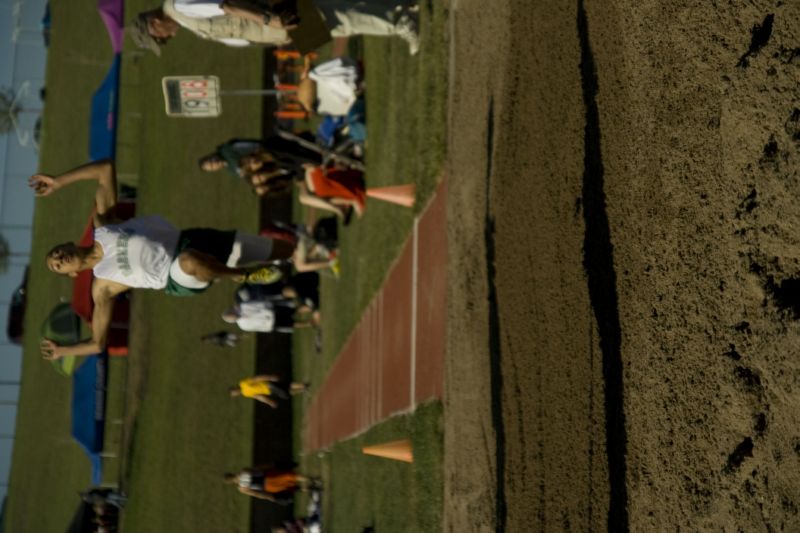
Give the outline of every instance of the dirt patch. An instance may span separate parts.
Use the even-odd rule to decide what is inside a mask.
[[[800,203],[800,52],[800,4],[760,1],[744,7],[641,2],[493,3],[491,11],[475,0],[453,0],[449,162],[449,323],[446,374],[446,530],[639,530],[719,528],[753,530],[799,528],[800,370]]]

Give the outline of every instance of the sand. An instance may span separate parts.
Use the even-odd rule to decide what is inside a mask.
[[[446,445],[445,529],[449,531],[721,530],[736,531],[800,530],[800,78],[800,2],[541,2],[452,0],[450,73],[448,358],[446,364]]]

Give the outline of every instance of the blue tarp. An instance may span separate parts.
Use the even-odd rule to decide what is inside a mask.
[[[81,446],[89,457],[92,464],[92,483],[99,486],[102,482],[102,464],[100,455],[103,451],[107,376],[107,354],[101,354],[90,357],[73,373],[72,421],[72,435]]]
[[[362,144],[366,142],[366,106],[365,99],[362,95],[353,105],[346,116],[335,116],[325,115],[316,132],[317,141],[324,146],[332,149],[337,140],[337,134],[344,136],[340,133],[347,127],[347,132],[346,137],[357,143]]]
[[[120,57],[118,53],[114,58],[112,65],[101,85],[93,95],[92,100],[90,126],[89,155],[92,161],[107,159],[113,159],[115,155],[118,109],[118,98]]]

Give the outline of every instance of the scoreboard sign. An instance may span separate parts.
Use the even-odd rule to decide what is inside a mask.
[[[205,118],[218,116],[222,113],[220,93],[220,82],[218,76],[167,76],[162,79],[162,86],[164,95],[166,114],[171,117]]]

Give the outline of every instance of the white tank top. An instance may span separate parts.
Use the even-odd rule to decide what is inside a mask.
[[[133,288],[163,289],[167,284],[170,267],[180,231],[160,216],[146,216],[131,219],[119,224],[103,226],[94,230],[95,241],[99,243],[103,250],[103,259],[92,269],[95,277],[117,282]]]

